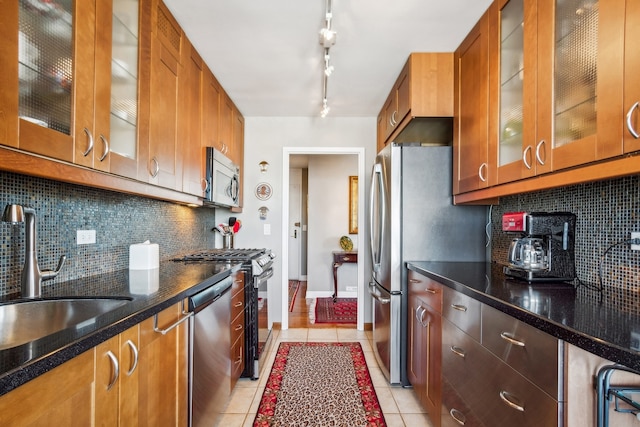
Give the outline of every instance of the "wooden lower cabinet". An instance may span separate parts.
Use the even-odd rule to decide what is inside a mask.
[[[140,344],[139,339],[139,326],[137,325],[99,345],[95,349],[95,411],[94,416],[95,426],[138,426],[138,401]]]
[[[245,287],[244,272],[239,271],[233,274],[233,280],[231,300],[231,311],[230,338],[231,346],[230,350],[231,370],[231,391],[233,390],[238,380],[244,371],[246,354],[245,343],[245,315],[246,311],[245,294]]]
[[[94,382],[94,351],[90,350],[80,355],[10,392],[0,397],[0,424],[6,427],[18,426],[22,427],[51,426],[75,426],[82,427],[92,425],[92,405]]]
[[[441,386],[441,349],[442,345],[441,324],[441,314],[418,298],[413,296],[410,300],[410,312],[408,321],[409,331],[409,345],[407,369],[408,378],[412,385],[415,393],[426,410],[434,426],[440,426]]]
[[[185,316],[182,312],[182,303],[178,303],[144,321],[140,325],[140,340],[141,348],[139,364],[139,426],[186,426],[188,417],[187,369],[188,363],[188,327],[187,322],[179,323]]]

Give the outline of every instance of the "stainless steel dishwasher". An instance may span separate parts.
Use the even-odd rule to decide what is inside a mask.
[[[190,320],[190,338],[189,351],[190,359],[189,370],[190,388],[189,398],[190,408],[189,425],[196,427],[201,426],[215,426],[230,397],[230,383],[231,369],[230,350],[231,294],[232,278],[228,277],[197,294],[189,298],[189,311],[194,313]]]

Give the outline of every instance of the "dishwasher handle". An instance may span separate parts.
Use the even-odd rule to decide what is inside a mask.
[[[194,295],[189,298],[189,311],[195,313],[200,311],[217,300],[233,286],[233,280],[231,276],[228,277],[220,281],[200,292]]]

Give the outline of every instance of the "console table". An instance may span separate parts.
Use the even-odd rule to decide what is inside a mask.
[[[335,303],[337,296],[338,291],[337,274],[337,269],[344,263],[358,263],[358,255],[357,251],[333,251],[333,267],[334,289],[333,300]]]

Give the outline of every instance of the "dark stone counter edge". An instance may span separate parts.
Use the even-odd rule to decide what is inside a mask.
[[[451,279],[428,270],[409,262],[407,268],[419,273],[496,309],[555,337],[596,355],[640,372],[640,355],[617,345],[589,335],[535,314],[529,311],[483,293],[462,284]]]
[[[32,360],[11,371],[3,373],[0,377],[0,396],[9,392],[81,354],[92,349],[103,342],[142,322],[169,307],[227,277],[239,269],[240,265],[236,265],[226,270],[217,274],[202,282],[196,283],[191,287],[177,291],[163,299],[122,317],[108,325],[85,335],[73,342],[43,356]]]

